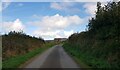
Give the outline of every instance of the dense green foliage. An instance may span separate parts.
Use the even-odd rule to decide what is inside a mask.
[[[13,31],[14,32],[9,32],[9,34],[2,35],[2,56],[3,54],[2,59],[5,60],[8,58],[18,55],[24,54],[29,52],[37,48],[42,47],[43,47],[44,43],[45,43],[43,39],[39,38],[32,37],[28,35],[24,34],[26,33],[21,32],[17,32]]]
[[[76,57],[80,60],[81,60],[88,65],[94,68],[120,68],[120,2],[110,2],[106,5],[103,7],[102,7],[100,2],[98,2],[97,5],[97,11],[95,17],[89,20],[88,29],[87,31],[79,33],[76,33],[70,36],[67,42],[63,45],[66,51],[67,51],[72,55]]]

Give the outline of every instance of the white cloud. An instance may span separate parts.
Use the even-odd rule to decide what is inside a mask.
[[[52,28],[57,29],[55,28],[59,29],[63,29],[70,25],[82,24],[83,23],[83,19],[76,15],[70,16],[62,16],[58,14],[57,14],[53,16],[44,16],[43,19],[42,17],[40,21],[30,22],[29,23],[33,25],[38,26],[49,28]]]
[[[2,10],[6,9],[11,3],[12,2],[3,2],[2,5]]]
[[[47,31],[41,30],[35,30],[33,33],[34,36],[39,37],[39,36],[45,39],[46,40],[51,39],[51,40],[55,38],[67,38],[72,34],[75,32],[72,30],[68,31],[62,30],[45,30]]]
[[[61,31],[57,30],[53,31],[55,30],[51,31],[53,30],[45,30],[47,31],[41,30],[36,30],[33,32],[33,36],[34,35],[38,37],[40,36],[45,39],[52,39],[56,37],[61,37],[58,33]]]
[[[13,22],[3,22],[2,26],[2,30],[7,33],[7,32],[12,31],[16,31],[17,32],[23,30],[24,30],[25,27],[22,22],[18,19],[17,19]]]
[[[85,12],[91,15],[92,16],[94,16],[95,12],[97,9],[96,5],[98,4],[95,3],[85,3],[85,5],[83,7],[85,8]]]
[[[61,3],[57,2],[58,3],[54,2],[52,3],[51,3],[50,7],[57,10],[68,12],[70,13],[70,12],[74,13],[77,12],[81,12],[80,9],[75,7],[76,3],[74,2],[59,2]],[[83,7],[84,9],[85,7],[85,12],[91,16],[93,17],[94,16],[96,11],[97,11],[97,2],[88,2],[84,4]],[[102,5],[103,6],[107,4],[107,2],[102,2],[101,6]],[[82,11],[84,11],[83,9]]]
[[[4,2],[3,4],[2,2],[2,7],[3,9],[7,8],[10,4],[10,2]]]
[[[4,2],[4,0],[2,0],[0,2],[0,12],[5,9],[11,4],[11,0],[5,0],[7,2]]]
[[[55,9],[62,10],[62,6],[61,6],[57,3],[51,3],[51,6],[50,7]]]
[[[95,14],[97,10],[97,3],[93,2],[95,3],[86,3],[82,6],[85,8],[85,11],[88,15],[89,13],[91,17],[92,15],[92,18]],[[104,7],[102,6],[107,5],[107,2],[101,2],[101,6]]]
[[[69,31],[64,31],[64,35],[67,37],[68,37],[75,32],[72,30]]]
[[[38,38],[40,36],[44,38],[45,39],[52,39],[56,37],[61,37],[59,38],[63,37],[67,37],[66,38],[74,32],[73,29],[72,31],[72,26],[76,26],[80,25],[84,23],[84,19],[79,17],[80,16],[75,15],[71,16],[62,16],[58,14],[51,16],[44,16],[43,19],[42,17],[40,21],[33,22],[29,22],[29,24],[36,27],[37,29],[33,31],[33,35],[37,36]],[[70,29],[66,31],[65,29],[69,27],[71,27],[71,29]]]
[[[116,2],[120,1],[120,0],[114,0],[112,1]]]
[[[76,3],[70,2],[58,2],[60,3],[56,2],[52,2],[54,3],[51,3],[50,8],[51,8],[62,11],[73,13],[80,12],[80,9],[75,7],[74,7]],[[71,9],[72,9],[72,10],[71,11]]]
[[[7,8],[7,6],[8,8],[11,3],[11,0],[7,0],[4,2],[0,3],[0,11],[1,11]],[[20,7],[24,5],[21,3],[18,4],[19,8]]]
[[[55,2],[51,3],[51,6],[49,7],[60,10],[64,10],[72,7],[76,4],[75,3],[69,2]]]

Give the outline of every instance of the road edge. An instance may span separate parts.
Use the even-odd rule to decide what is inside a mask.
[[[48,48],[46,49],[42,52],[36,55],[28,60],[24,63],[19,66],[18,68],[23,68],[34,60],[40,56],[38,55],[40,55],[50,49],[51,48]]]

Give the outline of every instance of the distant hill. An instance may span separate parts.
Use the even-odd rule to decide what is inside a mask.
[[[65,46],[70,48],[68,50],[70,51],[73,56],[78,56],[79,58],[83,57],[83,61],[90,66],[94,68],[95,67],[99,68],[104,67],[116,68],[120,68],[120,1],[118,2],[110,2],[106,5],[103,7],[102,7],[100,2],[97,3],[97,11],[95,17],[91,18],[88,25],[88,30],[84,32],[78,33],[76,33],[70,36]],[[77,54],[75,54],[71,52],[75,52]],[[70,49],[72,50],[69,50]]]
[[[9,32],[8,34],[2,35],[2,59],[4,60],[10,57],[12,57],[18,55],[24,54],[31,51],[36,48],[41,47],[43,46],[45,42],[44,41],[43,39],[30,36],[25,34],[26,33],[21,32],[17,32],[13,31],[14,32]]]

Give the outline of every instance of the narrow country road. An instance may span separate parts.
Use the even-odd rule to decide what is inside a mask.
[[[23,67],[26,68],[80,68],[74,61],[64,50],[62,47],[63,46],[57,45],[55,46],[54,46],[43,53],[38,56],[33,60]]]

